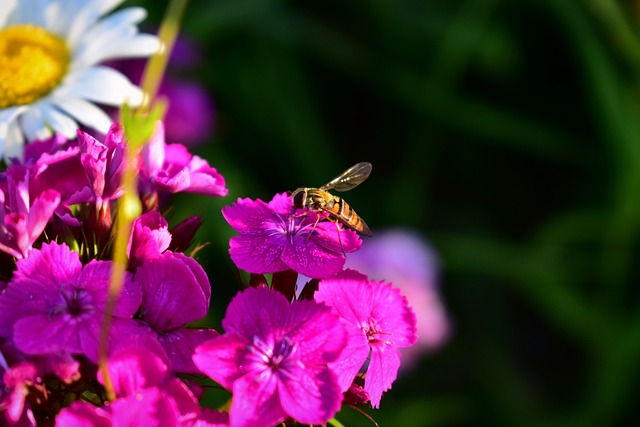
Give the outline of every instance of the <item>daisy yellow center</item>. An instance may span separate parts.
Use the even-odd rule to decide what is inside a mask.
[[[51,34],[42,28],[31,25],[15,25],[0,30],[0,108],[6,108],[11,106],[29,104],[45,96],[61,83],[68,69],[70,55],[67,47],[63,40]]]

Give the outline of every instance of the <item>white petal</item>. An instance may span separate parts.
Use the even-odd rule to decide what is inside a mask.
[[[8,23],[9,16],[13,9],[15,8],[17,0],[2,0],[0,3],[0,27],[5,27]],[[1,153],[1,148],[0,151]]]
[[[11,152],[13,153],[16,145],[22,147],[22,136],[17,119],[19,115],[26,111],[29,107],[23,106],[18,107],[11,107],[0,110],[0,155],[7,159],[8,159],[7,152],[7,147],[11,148]]]
[[[22,160],[23,156],[23,149],[24,139],[17,119],[7,124],[7,130],[3,142],[1,137],[0,140],[0,144],[4,149],[3,156],[6,162],[11,158],[17,158]]]
[[[41,140],[49,138],[51,135],[51,131],[47,128],[41,111],[38,104],[33,104],[26,112],[19,117],[19,121],[27,141]]]
[[[123,28],[136,28],[136,24],[140,22],[146,18],[147,14],[146,10],[140,7],[131,7],[129,8],[123,9],[103,18],[99,22],[84,33],[81,40],[79,40],[78,45],[83,45],[90,44],[98,38],[102,36],[109,38],[111,34],[120,32]]]
[[[0,109],[0,136],[2,136],[2,131],[7,129],[4,129],[4,125],[14,120],[28,108],[27,106],[20,106],[18,107],[9,107],[4,109]]]
[[[95,22],[104,14],[111,10],[124,1],[125,0],[93,0],[86,3],[82,9],[73,13],[75,19],[72,24],[67,30],[65,37],[69,46],[73,49],[76,44],[82,37],[85,32],[86,34],[87,29],[93,27]]]
[[[29,23],[43,27],[46,25],[45,12],[48,6],[48,0],[21,0],[16,3],[16,7],[9,16],[7,23],[10,24],[18,24]]]
[[[52,127],[54,131],[60,133],[68,139],[75,138],[78,125],[76,121],[75,121],[67,115],[54,108],[51,103],[43,103],[40,108],[45,122]]]
[[[66,38],[67,33],[72,26],[72,25],[77,18],[82,6],[78,0],[72,0],[68,1],[56,1],[57,7],[50,10],[46,14],[46,27],[50,32],[59,36],[62,38]]]
[[[159,47],[159,41],[154,36],[138,34],[138,29],[134,24],[146,16],[146,11],[141,8],[126,8],[100,21],[79,39],[73,55],[72,69],[95,64],[105,59],[111,59],[120,57],[147,56],[157,51]]]
[[[0,156],[4,156],[5,148],[9,144],[7,140],[8,140],[10,132],[10,127],[19,114],[27,108],[23,107],[11,107],[4,109],[0,110]]]
[[[97,49],[92,46],[84,51],[78,56],[74,58],[71,64],[71,70],[76,70],[109,60],[113,59],[139,57],[147,57],[159,51],[161,45],[159,39],[153,35],[145,34],[139,34],[134,37],[128,35],[124,35],[120,37],[114,37],[110,39],[108,45]]]
[[[136,86],[130,83],[128,79],[121,73],[108,67],[96,66],[74,72],[66,76],[63,84],[56,89],[51,95],[57,97],[74,97],[86,99],[100,103],[114,106],[118,106],[126,101],[133,106],[138,105],[142,100],[142,91]]]
[[[69,97],[63,98],[52,97],[48,100],[61,110],[65,112],[82,124],[95,129],[103,133],[107,132],[112,122],[108,115],[102,110],[89,102],[82,99]]]

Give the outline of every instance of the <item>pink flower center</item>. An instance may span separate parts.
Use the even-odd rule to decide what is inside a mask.
[[[63,287],[60,292],[61,299],[58,303],[53,305],[50,315],[54,315],[66,313],[76,317],[88,312],[93,311],[94,307],[91,303],[91,295],[84,289],[73,286]]]
[[[267,342],[256,336],[254,336],[252,345],[247,346],[250,363],[255,370],[260,372],[259,377],[260,380],[265,380],[273,374],[288,376],[292,375],[292,368],[295,361],[295,355],[297,352],[297,346],[289,340],[286,336],[276,342]]]
[[[272,226],[267,228],[266,230],[270,236],[278,235],[282,235],[286,236],[291,244],[293,244],[295,238],[298,236],[306,237],[312,233],[314,228],[314,223],[304,223],[305,216],[291,214],[284,218],[281,214],[274,213],[277,217]]]
[[[392,345],[388,338],[391,334],[383,331],[379,329],[377,323],[373,318],[368,318],[368,324],[363,325],[362,329],[363,329],[369,341],[370,345],[383,344]]]

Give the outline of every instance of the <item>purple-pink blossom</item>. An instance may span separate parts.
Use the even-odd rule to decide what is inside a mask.
[[[158,341],[169,356],[175,371],[186,373],[199,373],[192,360],[195,348],[203,342],[218,335],[217,331],[210,329],[192,329],[184,327],[187,323],[199,320],[207,314],[211,295],[211,288],[206,274],[196,260],[179,253],[168,252],[149,260],[137,269],[136,278],[142,289],[141,322]]]
[[[396,378],[400,363],[399,348],[413,345],[417,340],[415,315],[398,289],[387,283],[368,280],[366,276],[353,270],[346,270],[334,277],[322,280],[314,296],[315,300],[328,305],[339,315],[347,329],[349,339],[341,359],[331,364],[338,374],[343,391],[347,390],[367,360],[369,360],[364,387],[374,408],[378,408],[383,392],[389,389]]]
[[[110,128],[103,143],[98,141],[90,135],[78,129],[77,133],[80,150],[80,158],[86,174],[96,205],[101,206],[110,200],[120,197],[123,191],[121,182],[125,164],[125,154],[124,127],[118,123],[113,123]]]
[[[93,363],[98,361],[98,340],[104,318],[112,267],[112,262],[93,260],[83,267],[77,252],[71,251],[67,245],[53,242],[31,251],[29,256],[17,261],[17,269],[0,298],[0,336],[12,339],[18,349],[29,355],[46,355],[63,352],[86,355]],[[110,331],[112,337],[129,333],[136,327],[132,317],[140,305],[141,296],[139,286],[127,276],[113,312]]]
[[[130,266],[136,267],[148,260],[157,258],[169,247],[172,238],[171,234],[168,230],[168,223],[159,211],[153,210],[140,215],[132,224],[131,237],[129,242],[128,251]]]
[[[26,400],[28,392],[28,387],[38,380],[37,369],[34,363],[27,361],[22,361],[9,367],[0,366],[0,372],[3,376],[0,380],[0,425],[25,426],[35,425],[33,414]],[[1,421],[3,417],[5,422]]]
[[[363,244],[362,249],[348,257],[345,267],[356,270],[375,280],[385,280],[393,283],[411,303],[417,319],[418,340],[414,346],[401,348],[402,358],[401,372],[412,369],[422,356],[439,348],[447,341],[450,331],[451,325],[438,288],[438,278],[439,262],[433,249],[414,231],[406,229],[394,229],[380,232]]]
[[[107,365],[109,373],[117,398],[106,407],[102,408],[83,401],[77,401],[61,411],[56,418],[56,426],[73,426],[114,427],[138,425],[150,425],[160,427],[189,427],[202,418],[206,419],[209,415],[201,417],[201,410],[193,393],[181,380],[172,375],[170,363],[159,344],[148,337],[136,336],[120,342],[118,346],[109,356]],[[104,384],[102,372],[98,372],[98,380]]]
[[[229,305],[223,322],[224,334],[199,346],[193,360],[199,369],[234,394],[230,409],[230,426],[272,427],[290,417],[303,424],[323,424],[333,417],[340,407],[342,394],[337,377],[329,365],[337,361],[345,344],[345,331],[341,322],[326,306],[310,301],[297,301],[290,304],[284,296],[276,291],[265,288],[250,288],[235,296]]]
[[[180,144],[166,144],[164,136],[164,126],[162,122],[158,122],[154,134],[142,150],[140,166],[140,185],[143,199],[156,192],[164,192],[168,193],[187,192],[203,194],[213,196],[225,196],[228,191],[225,185],[224,177],[204,159],[190,154],[185,146]]]
[[[336,224],[328,221],[318,221],[318,214],[314,212],[300,212],[294,208],[290,195],[284,193],[275,195],[268,204],[261,200],[240,199],[232,205],[223,208],[222,213],[229,224],[240,234],[230,239],[230,256],[237,267],[251,273],[261,274],[278,272],[291,269],[311,278],[324,278],[341,271],[345,261],[344,252],[354,252],[360,247],[361,241],[354,231],[337,228]]]
[[[0,189],[0,250],[5,252],[17,258],[25,258],[32,249],[34,242],[39,238],[60,202],[60,194],[52,189],[46,190],[32,199],[32,195],[29,190],[29,184],[30,172],[28,168],[14,163],[5,173],[6,183]]]

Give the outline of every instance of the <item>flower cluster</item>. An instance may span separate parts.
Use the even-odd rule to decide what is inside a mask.
[[[208,161],[190,153],[186,145],[166,143],[163,122],[155,121],[152,133],[141,149],[134,145],[130,125],[110,124],[103,137],[79,129],[71,111],[86,109],[76,120],[100,128],[103,113],[85,100],[105,103],[107,91],[115,105],[133,97],[139,90],[129,84],[96,88],[100,82],[77,86],[91,75],[112,74],[93,64],[106,59],[150,53],[158,41],[152,37],[138,37],[134,24],[144,16],[139,9],[124,9],[103,19],[102,15],[120,1],[82,1],[50,0],[39,3],[41,16],[30,21],[26,2],[0,9],[0,61],[4,37],[18,37],[8,29],[45,31],[43,45],[62,43],[62,77],[48,91],[31,93],[38,101],[8,97],[1,85],[0,139],[8,165],[0,175],[0,426],[109,426],[142,425],[198,427],[213,426],[274,426],[284,423],[327,424],[344,405],[368,404],[377,409],[384,392],[391,388],[400,367],[400,350],[417,342],[416,317],[397,287],[345,267],[346,256],[363,246],[358,234],[313,209],[297,209],[289,193],[276,194],[271,201],[241,199],[222,210],[222,215],[238,234],[230,239],[229,256],[247,282],[231,284],[240,289],[227,307],[220,331],[192,326],[207,315],[213,294],[208,276],[193,253],[187,252],[201,223],[196,214],[171,227],[163,214],[175,192],[191,192],[219,198],[228,194],[225,179]],[[226,390],[230,401],[215,408],[205,407],[203,396],[208,386]],[[129,228],[118,221],[131,196],[142,203]],[[136,179],[133,190],[125,184],[132,169]],[[118,241],[123,237],[129,242],[119,251]],[[113,40],[119,41],[122,50],[114,49]],[[25,86],[13,81],[13,91]],[[308,279],[298,288],[301,277]]]
[[[145,210],[132,224],[128,248],[128,267],[122,287],[111,308],[109,289],[114,269],[112,258],[113,236],[119,232],[113,219],[123,194],[121,179],[128,149],[122,125],[113,123],[103,143],[79,130],[76,141],[63,141],[59,136],[30,144],[23,162],[15,161],[0,176],[1,209],[0,238],[3,260],[0,273],[4,279],[0,296],[0,340],[4,374],[0,397],[1,416],[10,425],[36,425],[47,420],[78,390],[84,391],[76,397],[83,401],[90,392],[93,404],[78,402],[60,411],[58,425],[82,419],[89,425],[99,425],[106,420],[117,426],[126,417],[146,415],[150,421],[160,417],[175,426],[182,417],[186,426],[200,419],[219,419],[200,409],[195,391],[176,377],[175,373],[200,374],[192,359],[197,346],[219,335],[215,330],[189,328],[189,324],[204,317],[209,309],[211,289],[207,274],[196,260],[182,252],[192,239],[200,223],[196,216],[188,218],[170,229],[157,204],[161,194],[188,191],[223,197],[227,191],[223,177],[203,159],[189,154],[184,146],[164,143],[162,123],[158,123],[150,142],[138,156],[138,191]],[[102,376],[95,374],[100,358],[101,335],[106,331],[107,365],[118,397],[107,408],[94,405],[108,401]],[[139,405],[151,408],[158,399],[165,402],[175,401],[175,411],[146,414]]]

